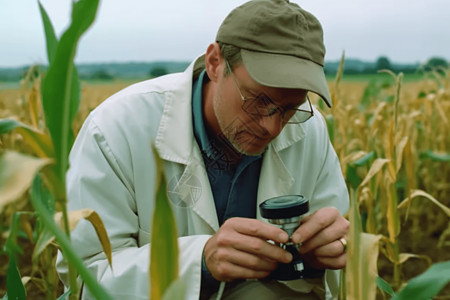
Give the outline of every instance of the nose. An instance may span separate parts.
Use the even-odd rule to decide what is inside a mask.
[[[276,114],[269,116],[260,118],[260,124],[262,128],[266,131],[265,134],[274,138],[279,135],[283,127],[283,123],[281,114],[280,113],[276,113]]]

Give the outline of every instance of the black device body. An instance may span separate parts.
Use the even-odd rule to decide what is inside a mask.
[[[288,195],[271,198],[266,200],[259,205],[261,216],[267,219],[271,223],[278,226],[282,229],[287,232],[290,237],[300,224],[302,216],[309,211],[309,201],[301,195]],[[279,246],[288,251],[293,255],[293,260],[289,263],[285,264],[279,263],[278,267],[266,278],[285,281],[306,278],[313,278],[320,277],[324,274],[324,270],[319,270],[306,267],[299,253],[299,246],[294,244],[289,239],[289,242],[284,244],[279,244]]]

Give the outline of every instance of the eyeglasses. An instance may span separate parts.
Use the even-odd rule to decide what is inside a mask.
[[[240,86],[227,60],[226,65],[232,77],[234,83],[238,91],[243,102],[242,109],[247,113],[254,116],[259,117],[266,117],[276,115],[274,114],[279,113],[284,124],[297,124],[305,122],[311,118],[314,114],[312,108],[309,98],[307,96],[307,101],[302,104],[296,108],[284,108],[275,104],[269,97],[262,93],[255,97],[247,97],[243,96]],[[309,106],[309,110],[300,108],[301,107],[307,108],[305,107]]]

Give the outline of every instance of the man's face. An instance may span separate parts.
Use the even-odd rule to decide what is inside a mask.
[[[284,109],[289,109],[296,108],[306,101],[306,91],[298,89],[285,89],[266,87],[259,84],[252,79],[243,65],[240,65],[234,69],[232,73],[222,77],[219,83],[219,87],[213,98],[213,106],[216,119],[221,131],[238,152],[248,155],[258,155],[264,152],[270,142],[277,137],[293,113],[288,113],[283,117],[280,111]],[[254,114],[259,110],[247,107],[249,103],[263,108],[267,106],[270,112],[270,108],[275,108],[274,112],[267,116]],[[253,101],[242,100],[242,97],[249,99],[253,98]],[[243,107],[244,102],[246,106],[244,111]],[[276,107],[282,108],[276,111]],[[299,126],[297,125],[286,125],[289,126]]]

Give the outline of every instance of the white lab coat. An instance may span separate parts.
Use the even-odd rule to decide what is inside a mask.
[[[153,143],[164,162],[164,169],[168,181],[174,213],[177,223],[178,233],[180,274],[187,280],[187,299],[198,299],[201,279],[201,260],[204,244],[219,228],[212,192],[201,154],[193,134],[191,98],[194,62],[183,73],[173,74],[135,84],[115,94],[100,105],[89,115],[78,135],[70,155],[70,168],[67,174],[68,210],[92,208],[101,216],[112,244],[113,258],[113,269],[110,268],[91,224],[83,219],[72,233],[72,242],[76,250],[101,283],[116,299],[149,299],[149,247],[155,191],[155,164],[151,149]],[[257,197],[258,204],[271,197],[289,194],[301,194],[310,200],[310,212],[326,206],[336,207],[343,214],[348,210],[348,194],[336,154],[330,143],[324,118],[315,110],[315,116],[302,125],[287,125],[276,139],[271,142],[263,158]],[[330,293],[336,295],[338,278],[331,272],[326,275]],[[58,256],[57,269],[62,280],[67,284],[67,264]],[[297,280],[298,286],[308,289],[308,284],[302,280]],[[83,298],[91,298],[85,288]],[[258,209],[257,218],[261,218]]]

